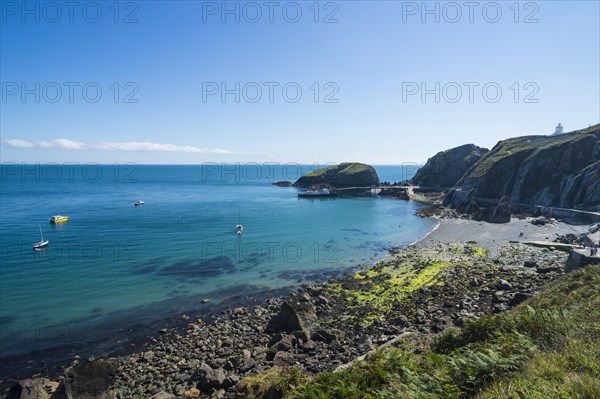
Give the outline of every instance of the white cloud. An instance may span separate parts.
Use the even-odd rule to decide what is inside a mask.
[[[72,150],[88,150],[111,151],[148,152],[165,152],[188,153],[234,154],[234,151],[218,148],[214,149],[185,145],[167,144],[151,142],[108,142],[84,143],[62,138],[49,141],[29,141],[17,139],[9,139],[4,142],[9,146],[16,148],[40,148],[49,149],[54,148]]]
[[[75,141],[62,138],[57,139],[50,141],[36,141],[32,143],[33,147],[46,148],[58,148],[74,150],[79,150],[85,148],[85,144],[80,142]]]
[[[10,140],[6,140],[6,142],[10,147],[21,148],[31,148],[35,147],[35,144],[31,142],[23,140],[17,139],[8,139]]]

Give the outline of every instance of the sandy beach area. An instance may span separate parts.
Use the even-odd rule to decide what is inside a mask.
[[[415,244],[416,247],[424,248],[429,247],[437,243],[452,243],[473,241],[493,254],[497,248],[510,242],[545,241],[553,241],[556,237],[567,234],[573,234],[577,235],[588,230],[588,225],[573,225],[562,222],[550,223],[538,227],[530,222],[534,218],[529,217],[524,219],[513,218],[509,223],[497,224],[461,219],[440,219],[438,227],[427,236]]]

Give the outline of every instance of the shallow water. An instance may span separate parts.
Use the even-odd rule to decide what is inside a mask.
[[[0,269],[0,356],[17,355],[26,359],[35,350],[50,350],[85,343],[89,349],[110,350],[127,336],[132,328],[142,330],[158,320],[204,309],[201,298],[211,298],[211,304],[330,278],[346,270],[369,264],[385,256],[389,248],[414,242],[434,227],[434,222],[413,216],[419,205],[411,202],[375,197],[323,199],[298,199],[296,188],[275,187],[270,182],[286,179],[293,180],[310,166],[253,168],[236,165],[212,165],[191,166],[152,166],[120,165],[86,166],[2,165],[0,234],[2,245],[2,265]],[[377,167],[381,180],[395,181],[407,178],[402,167]],[[38,224],[51,245],[43,251],[32,251],[31,245],[39,239]],[[52,226],[47,220],[54,214],[70,215],[69,222]],[[239,237],[234,231],[239,216],[245,233]],[[131,206],[139,198],[146,202],[142,207]],[[39,352],[34,360],[41,361]]]

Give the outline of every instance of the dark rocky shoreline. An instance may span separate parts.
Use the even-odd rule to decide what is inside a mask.
[[[164,329],[133,354],[114,358],[77,360],[59,379],[22,381],[21,386],[29,385],[29,392],[54,392],[52,397],[143,398],[200,397],[223,398],[243,397],[244,377],[275,367],[298,366],[309,372],[332,370],[409,331],[422,335],[434,334],[450,326],[459,326],[467,319],[489,313],[506,311],[540,290],[544,285],[562,274],[566,254],[517,244],[501,245],[493,256],[475,243],[440,243],[418,244],[399,251],[393,257],[359,273],[350,273],[326,283],[303,287],[293,294],[272,298],[259,305],[234,307],[214,314],[208,319],[185,320],[185,328]],[[13,389],[14,397],[36,397],[19,395]]]

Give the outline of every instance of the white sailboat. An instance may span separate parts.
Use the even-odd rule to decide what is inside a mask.
[[[236,232],[239,236],[240,235],[243,233],[243,227],[240,220],[240,210],[238,213],[238,224],[236,226]]]
[[[39,227],[41,237],[41,241],[34,243],[32,247],[33,247],[34,250],[40,250],[45,247],[48,246],[49,242],[48,240],[44,240],[42,231],[41,226],[40,224]]]

